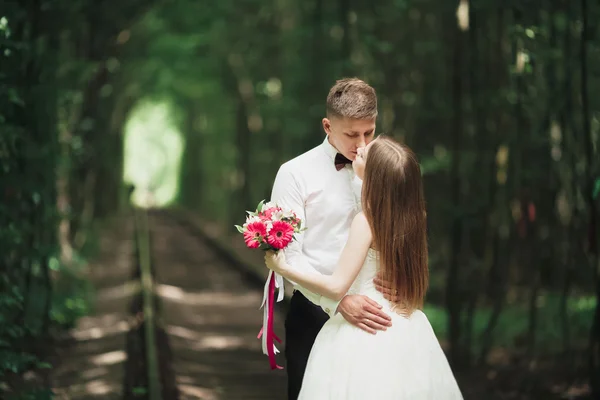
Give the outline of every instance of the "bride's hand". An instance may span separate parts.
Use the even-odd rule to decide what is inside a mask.
[[[280,273],[284,271],[286,267],[286,260],[283,251],[279,251],[275,252],[270,250],[265,253],[265,263],[268,268],[275,272],[279,272]]]
[[[398,294],[397,290],[392,289],[392,284],[384,280],[380,272],[378,272],[377,275],[373,280],[376,290],[383,294],[384,298],[394,303],[400,302],[401,298]]]

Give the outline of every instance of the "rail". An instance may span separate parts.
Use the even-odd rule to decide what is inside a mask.
[[[138,249],[139,264],[143,306],[143,313],[146,363],[148,386],[148,396],[149,400],[162,400],[162,394],[161,381],[159,372],[156,333],[156,314],[154,297],[155,293],[154,280],[151,267],[150,244],[149,236],[148,217],[147,212],[142,209],[135,209],[136,237]]]

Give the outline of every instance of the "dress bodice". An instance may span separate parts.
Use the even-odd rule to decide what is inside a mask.
[[[348,294],[361,294],[371,296],[374,291],[378,293],[375,289],[373,280],[376,276],[379,269],[378,254],[376,250],[369,248],[367,256],[361,269],[355,280],[349,290]],[[372,299],[377,301],[376,299]]]

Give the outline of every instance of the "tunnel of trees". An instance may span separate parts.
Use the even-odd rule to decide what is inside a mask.
[[[278,165],[324,140],[320,122],[328,89],[341,76],[360,76],[376,88],[379,99],[378,131],[408,143],[419,154],[425,178],[429,226],[431,283],[427,309],[455,367],[477,368],[504,356],[539,373],[558,365],[574,380],[584,377],[600,394],[600,269],[598,227],[600,199],[600,34],[600,4],[593,1],[454,0],[306,1],[279,0],[219,1],[165,0],[3,0],[0,11],[0,382],[5,388],[17,384],[23,371],[51,367],[42,360],[48,337],[72,325],[90,307],[92,295],[80,268],[93,253],[99,226],[128,206],[128,184],[154,191],[159,204],[183,207],[231,229],[245,211],[268,196]]]

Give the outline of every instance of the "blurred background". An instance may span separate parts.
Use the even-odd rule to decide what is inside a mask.
[[[356,76],[376,87],[379,103],[377,130],[409,144],[420,157],[425,181],[429,226],[431,285],[425,310],[463,386],[486,386],[481,398],[547,399],[558,398],[600,398],[600,269],[598,228],[600,199],[600,3],[588,0],[378,0],[295,1],[289,0],[206,1],[188,0],[0,0],[0,375],[0,393],[49,397],[55,363],[48,361],[50,340],[70,330],[94,309],[95,281],[86,271],[99,252],[105,228],[131,212],[130,202],[137,207],[183,211],[201,221],[205,233],[221,243],[232,243],[235,225],[262,199],[268,198],[278,165],[320,143],[325,137],[320,125],[328,89],[341,77]],[[43,376],[32,391],[27,373]]]

